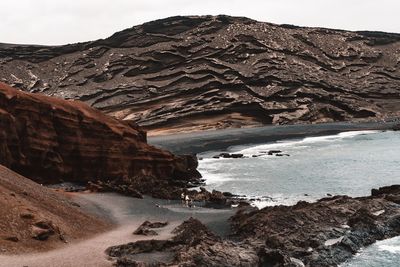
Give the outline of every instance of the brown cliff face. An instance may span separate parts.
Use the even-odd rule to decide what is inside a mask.
[[[0,76],[5,81],[29,92],[42,92],[48,95],[81,100],[118,118],[131,119],[148,129],[184,129],[188,130],[274,124],[379,119],[398,116],[400,112],[400,35],[374,32],[353,32],[315,28],[305,28],[259,22],[244,18],[203,16],[205,17],[174,17],[148,23],[119,32],[104,40],[55,47],[45,46],[0,45]]]
[[[105,115],[78,101],[67,101],[36,94],[31,94],[16,90],[4,84],[0,84],[0,163],[23,175],[41,183],[55,183],[63,181],[83,182],[92,181],[118,181],[118,183],[132,185],[143,193],[151,193],[161,187],[166,187],[181,180],[183,184],[188,181],[199,177],[196,160],[190,157],[177,157],[170,153],[151,146],[146,143],[146,133],[138,128],[134,123],[127,121],[121,121]],[[146,183],[150,188],[141,187]]]

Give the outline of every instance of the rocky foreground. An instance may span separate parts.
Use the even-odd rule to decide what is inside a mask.
[[[204,16],[200,17],[174,17],[151,22],[121,31],[104,40],[59,46],[44,46],[0,44],[0,76],[3,81],[30,92],[41,92],[47,95],[80,100],[118,118],[133,120],[148,129],[165,133],[179,129],[188,131],[205,129],[276,124],[373,119],[396,117],[400,114],[400,76],[399,67],[400,35],[380,32],[354,32],[315,28],[307,28],[258,22],[250,19],[225,16]]]
[[[12,171],[0,165],[0,254],[22,254],[22,253],[43,251],[58,247],[63,246],[72,241],[81,240],[109,229],[111,224],[103,219],[96,217],[85,212],[74,202],[68,198],[19,175]]]
[[[5,166],[39,183],[50,184],[65,182],[74,182],[89,186],[95,191],[115,191],[129,195],[136,196],[147,194],[163,198],[179,198],[181,189],[191,184],[199,183],[201,175],[197,171],[197,159],[192,156],[176,156],[168,152],[148,145],[146,141],[146,133],[131,121],[123,121],[107,116],[79,101],[67,101],[36,94],[26,93],[12,88],[0,82],[0,164]]]
[[[240,209],[231,219],[232,231],[230,238],[224,239],[213,234],[197,220],[190,219],[174,230],[175,237],[168,240],[151,240],[135,242],[109,248],[106,252],[116,260],[116,266],[243,266],[290,266],[294,267],[309,266],[335,266],[347,260],[361,248],[380,240],[400,235],[400,186],[391,186],[372,190],[372,195],[368,197],[353,198],[346,196],[337,196],[320,200],[314,203],[300,202],[294,206],[283,206],[269,207],[259,210]],[[142,260],[146,254],[149,260],[156,255],[164,255],[164,259],[144,261],[137,260],[139,255]]]

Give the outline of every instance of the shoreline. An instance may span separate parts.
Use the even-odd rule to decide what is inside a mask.
[[[267,126],[251,128],[228,129],[205,131],[189,133],[176,134],[161,136],[148,136],[148,143],[154,146],[166,149],[176,154],[195,154],[207,151],[222,150],[234,145],[245,145],[274,142],[277,141],[335,134],[342,132],[352,131],[373,130],[391,130],[396,123],[392,122],[388,122],[384,123],[380,122],[338,122],[336,123],[310,124]]]
[[[0,255],[0,266],[14,267],[27,266],[33,267],[54,266],[55,261],[59,267],[80,266],[88,266],[111,267],[113,263],[105,252],[108,247],[121,245],[125,243],[148,242],[153,239],[158,240],[167,240],[173,237],[172,230],[190,217],[194,217],[198,219],[210,229],[222,237],[222,243],[215,244],[225,246],[227,242],[232,242],[232,238],[225,238],[231,234],[230,229],[235,221],[235,216],[248,224],[246,214],[240,215],[235,215],[236,209],[212,209],[204,208],[190,209],[182,207],[179,201],[157,199],[145,196],[143,200],[124,196],[113,193],[97,193],[93,194],[79,193],[71,193],[71,199],[78,203],[85,212],[90,212],[106,220],[110,220],[115,223],[115,227],[90,238],[69,244],[65,247],[48,251],[48,252],[18,255]],[[257,128],[233,129],[166,136],[154,138],[150,138],[149,143],[162,146],[171,150],[175,153],[189,153],[191,149],[197,153],[208,150],[221,149],[250,141],[246,144],[253,144],[305,137],[326,135],[349,131],[374,130],[390,130],[393,125],[389,123],[333,123],[335,124],[271,126]],[[131,233],[142,223],[147,220],[156,221],[169,221],[168,227],[161,229],[158,236],[136,236]],[[265,210],[251,211],[253,215],[260,214],[271,211],[287,210],[300,209],[317,206],[317,204],[331,201],[334,205],[337,199],[349,201],[346,196],[334,196],[330,198],[320,199],[315,203],[306,204],[302,202],[292,206],[279,206]],[[347,228],[342,227],[343,231],[338,236],[329,231],[324,234],[325,242],[339,239],[342,240]],[[288,249],[283,256],[289,259],[293,258],[292,251]],[[353,198],[353,201],[363,200],[369,196],[359,198]],[[267,260],[270,251],[265,251]],[[389,210],[386,204],[381,207]],[[247,228],[239,229],[246,232]],[[230,223],[230,218],[234,218]],[[324,224],[323,220],[319,223]],[[380,240],[377,236],[376,240]],[[228,250],[232,248],[228,246]]]

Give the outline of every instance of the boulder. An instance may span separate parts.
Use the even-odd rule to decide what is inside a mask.
[[[138,235],[147,235],[145,236],[153,235],[157,235],[159,234],[155,231],[153,229],[165,227],[168,223],[169,222],[152,222],[146,221],[140,225],[133,233],[133,234]]]

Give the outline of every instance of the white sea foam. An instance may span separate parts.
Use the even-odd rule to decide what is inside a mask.
[[[301,200],[309,202],[312,202],[318,199],[317,197],[306,196],[302,195],[298,195],[286,196],[282,194],[274,194],[270,197],[260,196],[247,196],[246,199],[249,200],[254,199],[251,203],[251,205],[260,209],[267,207],[281,205],[291,206],[296,204],[297,202]]]
[[[280,141],[272,143],[254,146],[237,151],[236,153],[241,153],[247,156],[255,154],[261,151],[269,150],[274,149],[283,149],[287,148],[294,149],[299,149],[309,147],[306,145],[316,144],[314,143],[331,142],[338,141],[343,139],[352,138],[361,135],[371,134],[380,132],[381,131],[370,130],[368,131],[355,131],[343,132],[335,135],[331,135],[312,137],[307,137],[301,140],[284,141]]]
[[[388,252],[397,254],[400,253],[400,245],[393,245],[381,244],[377,246],[380,251],[386,251]]]
[[[219,170],[221,166],[222,163],[223,165],[222,159],[204,159],[200,161],[199,160],[199,165],[198,169],[206,181],[207,186],[218,186],[226,182],[233,180],[229,173],[220,173]]]

